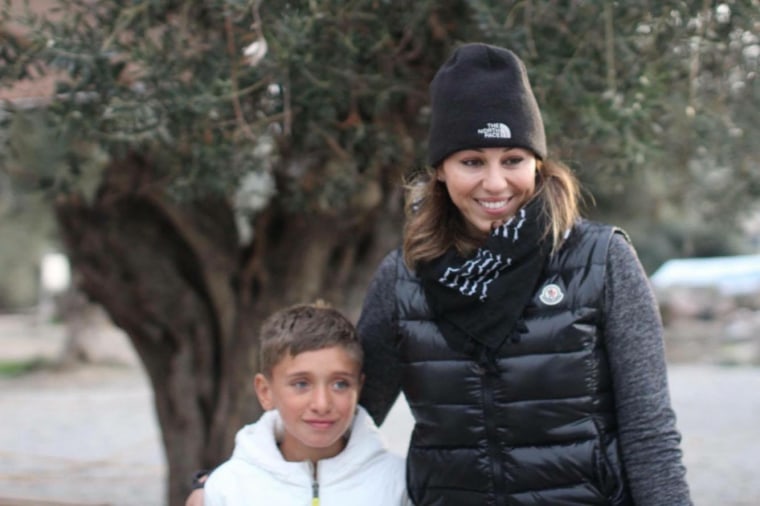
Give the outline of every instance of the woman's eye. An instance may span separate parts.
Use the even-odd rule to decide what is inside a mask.
[[[504,163],[507,165],[516,165],[522,162],[525,159],[522,157],[510,157],[506,159],[505,159]]]
[[[481,160],[477,159],[465,159],[461,161],[462,164],[469,167],[476,167],[482,165],[482,164]]]

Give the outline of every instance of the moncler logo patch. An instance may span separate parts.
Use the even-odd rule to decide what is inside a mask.
[[[503,139],[507,139],[511,138],[511,132],[509,128],[506,124],[502,123],[488,123],[486,127],[477,130],[477,133],[485,138],[489,139],[496,138]]]
[[[558,304],[564,298],[564,294],[559,286],[555,284],[550,284],[543,287],[538,299],[543,303],[547,305],[552,306]]]

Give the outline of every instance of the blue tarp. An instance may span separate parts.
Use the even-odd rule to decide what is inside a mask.
[[[760,255],[699,258],[673,259],[665,262],[650,278],[655,288],[666,288],[675,286],[694,287],[714,287],[726,294],[734,294],[760,292]]]

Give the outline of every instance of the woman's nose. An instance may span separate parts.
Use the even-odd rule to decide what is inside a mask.
[[[482,183],[482,187],[487,191],[491,193],[499,193],[503,191],[509,186],[503,169],[500,164],[496,162],[493,162],[488,164],[485,171]]]

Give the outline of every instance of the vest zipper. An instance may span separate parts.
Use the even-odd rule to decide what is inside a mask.
[[[491,384],[495,374],[487,369],[485,365],[480,365],[481,368],[485,369],[482,378],[483,404],[484,417],[486,425],[487,442],[491,463],[491,467],[494,478],[494,492],[497,505],[507,505],[507,497],[503,462],[500,453],[500,446],[496,426],[495,418],[493,412],[493,391]]]

